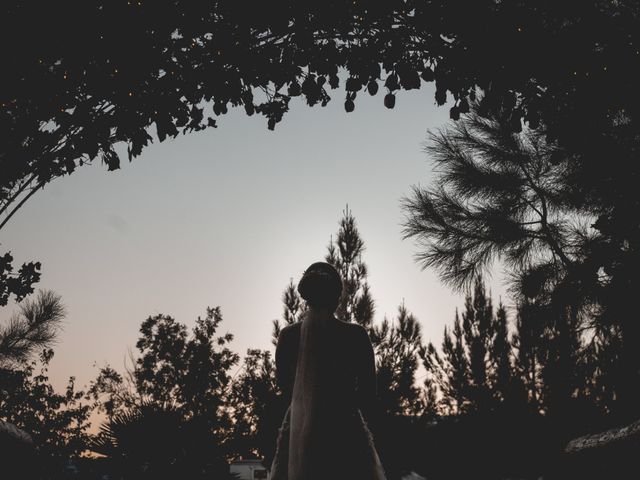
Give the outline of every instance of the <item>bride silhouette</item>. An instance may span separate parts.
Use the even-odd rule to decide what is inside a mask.
[[[336,269],[328,263],[318,262],[308,267],[298,285],[298,291],[309,307],[302,320],[283,329],[279,337],[276,352],[277,381],[290,404],[278,435],[275,455],[271,469],[271,480],[300,480],[333,479],[384,480],[385,476],[369,430],[361,413],[368,414],[376,393],[375,366],[373,349],[365,329],[360,325],[337,320],[333,314],[339,303],[342,291],[342,282]]]

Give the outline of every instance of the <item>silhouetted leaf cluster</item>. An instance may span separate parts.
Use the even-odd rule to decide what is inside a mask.
[[[24,263],[20,268],[17,273],[12,272],[14,269],[12,264],[13,258],[10,253],[6,253],[0,257],[0,306],[6,306],[11,296],[15,296],[15,300],[19,302],[34,291],[33,285],[39,281],[41,264],[37,262]]]
[[[85,400],[85,391],[75,389],[75,377],[70,377],[65,390],[61,393],[56,393],[49,380],[47,367],[53,356],[53,351],[45,349],[40,356],[39,362],[33,361],[16,369],[3,367],[0,371],[0,417],[29,433],[38,449],[33,465],[29,466],[43,476],[61,471],[64,464],[69,458],[79,456],[85,449],[89,440],[88,429],[90,425],[89,419],[92,409],[90,403]]]
[[[636,69],[628,68],[638,62],[638,6],[631,1],[517,2],[480,2],[395,0],[387,2],[334,0],[317,4],[301,4],[288,1],[262,5],[227,0],[210,3],[111,1],[94,0],[70,5],[37,5],[37,16],[27,1],[12,1],[2,6],[6,24],[1,37],[6,69],[0,96],[0,127],[5,134],[0,149],[0,213],[10,213],[9,206],[32,194],[55,177],[72,173],[79,166],[99,159],[111,170],[119,168],[120,160],[113,144],[126,142],[130,160],[156,137],[161,140],[212,126],[232,107],[243,107],[248,115],[258,113],[266,117],[270,130],[283,118],[293,97],[302,96],[308,105],[326,105],[330,98],[328,91],[343,83],[347,92],[346,111],[353,111],[358,93],[376,94],[383,86],[385,107],[394,108],[399,91],[420,88],[423,82],[436,82],[435,102],[440,105],[452,100],[451,118],[466,113],[479,88],[485,92],[483,111],[504,107],[512,131],[521,131],[523,119],[533,129],[543,120],[552,135],[589,158],[596,158],[605,151],[600,133],[612,127],[612,117],[628,119],[625,128],[638,131],[633,120],[638,101]],[[80,19],[72,28],[65,28],[71,18]]]

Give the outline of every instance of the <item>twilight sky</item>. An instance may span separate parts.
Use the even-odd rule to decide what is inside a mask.
[[[56,180],[32,198],[10,222],[0,236],[0,251],[11,251],[17,261],[41,260],[43,275],[38,287],[57,291],[69,310],[50,371],[55,386],[61,388],[71,374],[82,387],[97,373],[96,365],[108,363],[121,371],[128,351],[134,348],[140,323],[150,314],[165,313],[189,325],[210,306],[220,305],[224,316],[223,330],[234,333],[233,349],[243,354],[247,348],[270,348],[271,320],[281,316],[281,293],[291,277],[297,280],[306,266],[324,257],[330,236],[336,232],[346,203],[353,212],[366,246],[364,258],[370,269],[369,281],[376,304],[376,320],[394,316],[402,300],[423,324],[425,340],[441,341],[443,325],[451,322],[456,308],[463,300],[440,283],[432,271],[422,271],[412,259],[417,246],[401,239],[402,213],[399,202],[413,184],[429,185],[432,165],[423,150],[427,130],[446,123],[449,107],[435,107],[431,83],[418,91],[400,92],[394,111],[384,108],[381,93],[374,97],[360,93],[354,113],[344,113],[344,92],[332,91],[329,106],[310,108],[298,100],[274,132],[267,130],[265,118],[233,110],[219,120],[219,127],[150,146],[130,164],[125,161],[120,171],[110,172],[101,164],[81,168],[71,176]],[[496,275],[492,284],[494,299],[505,292]],[[6,319],[12,308],[0,310],[0,319]]]

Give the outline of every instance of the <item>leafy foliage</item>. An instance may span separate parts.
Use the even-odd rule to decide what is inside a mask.
[[[205,424],[198,420],[186,420],[177,410],[149,405],[140,405],[130,410],[118,412],[109,421],[101,426],[99,434],[92,439],[91,448],[94,452],[104,455],[110,459],[109,471],[113,474],[125,479],[184,478],[192,479],[209,478],[214,475],[218,478],[227,478],[228,469],[225,461],[220,456],[217,446],[211,444],[211,433]]]
[[[13,258],[10,253],[6,253],[0,257],[0,306],[6,306],[11,296],[15,296],[15,300],[19,302],[34,291],[33,285],[39,281],[40,277],[40,271],[41,266],[39,262],[31,262],[23,264],[20,268],[17,273],[13,273]]]
[[[436,82],[435,102],[440,106],[453,96],[452,119],[466,112],[478,86],[486,92],[485,108],[505,107],[513,130],[520,131],[522,118],[534,129],[542,119],[552,134],[589,157],[597,159],[604,139],[591,133],[613,128],[612,112],[632,118],[637,101],[637,76],[626,67],[637,63],[637,5],[628,1],[611,2],[587,1],[561,5],[528,1],[516,3],[427,1],[401,0],[389,2],[341,1],[301,5],[287,1],[265,6],[226,1],[197,5],[183,1],[168,3],[93,0],[69,7],[41,6],[35,19],[27,1],[12,1],[2,9],[7,26],[2,33],[3,46],[20,37],[20,48],[7,49],[5,59],[10,65],[0,100],[0,125],[5,133],[0,151],[0,167],[5,174],[0,185],[0,213],[8,213],[52,179],[73,172],[78,166],[100,159],[111,170],[119,168],[120,160],[112,145],[126,141],[130,160],[152,141],[152,130],[160,141],[211,126],[232,107],[243,107],[248,115],[263,114],[270,129],[283,118],[293,97],[301,97],[309,105],[326,105],[330,98],[328,90],[345,84],[347,112],[353,110],[358,93],[385,90],[384,105],[393,109],[399,91],[420,88],[423,82]],[[71,17],[83,19],[72,29],[60,28]]]
[[[277,387],[276,381],[275,364],[269,351],[250,349],[246,355],[241,373],[234,380],[228,401],[228,406],[232,412],[233,424],[233,453],[244,458],[258,457],[263,459],[265,465],[270,465],[274,455],[277,435],[287,407],[283,396]]]
[[[231,368],[239,362],[239,356],[230,350],[228,344],[233,338],[232,334],[216,335],[223,318],[220,308],[208,308],[204,318],[198,317],[190,334],[185,325],[162,313],[148,318],[140,326],[140,338],[136,344],[139,354],[132,369],[124,377],[110,367],[103,368],[88,390],[100,409],[109,415],[92,447],[98,452],[109,455],[117,472],[135,479],[143,472],[150,477],[166,469],[177,472],[186,471],[194,478],[227,471],[225,460],[230,451],[229,439],[233,424],[228,405],[228,393],[232,385]],[[155,432],[153,440],[144,442],[150,432]]]
[[[40,356],[40,367],[38,371],[38,362],[34,361],[17,370],[3,368],[0,372],[2,387],[0,391],[0,418],[10,422],[29,433],[38,449],[38,456],[43,472],[51,472],[60,470],[62,464],[70,458],[79,456],[86,448],[88,443],[89,417],[92,411],[91,403],[85,400],[85,392],[76,389],[74,376],[70,378],[64,393],[56,393],[48,378],[48,365],[53,356],[53,350],[44,350]]]

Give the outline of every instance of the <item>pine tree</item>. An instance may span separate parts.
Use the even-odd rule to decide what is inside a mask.
[[[423,349],[421,327],[414,315],[412,315],[403,304],[399,306],[396,320],[392,322],[385,318],[380,325],[373,326],[370,333],[375,352],[379,403],[381,410],[387,414],[396,415],[420,415],[425,407],[420,390],[415,383],[420,351]]]
[[[327,253],[325,260],[336,268],[340,274],[343,282],[343,294],[335,314],[338,319],[349,322],[356,322],[367,328],[371,326],[375,310],[375,305],[367,282],[368,270],[366,265],[362,259],[362,255],[365,249],[364,242],[357,228],[356,220],[347,206],[340,221],[339,229],[335,241],[332,237],[327,248]]]
[[[304,310],[304,302],[297,291],[296,286],[291,278],[282,296],[283,308],[282,320],[285,327],[300,320],[300,317]],[[277,346],[278,337],[282,328],[280,323],[277,319],[272,322],[273,326],[272,335],[272,343],[274,347]]]
[[[516,353],[515,359],[516,381],[520,386],[522,394],[521,401],[533,412],[539,412],[543,408],[542,391],[542,367],[544,360],[542,351],[544,339],[543,337],[544,327],[539,310],[536,305],[530,302],[525,302],[518,305],[513,343]]]
[[[501,302],[498,309],[494,314],[491,297],[487,294],[482,278],[478,277],[474,283],[473,293],[469,292],[465,299],[465,308],[461,319],[457,309],[452,330],[445,326],[440,356],[432,342],[421,352],[427,373],[426,388],[431,389],[436,388],[440,394],[440,411],[446,414],[462,414],[472,411],[485,413],[496,409],[503,402],[514,394],[516,374],[513,355],[515,338],[510,338],[508,332],[508,320],[506,310]]]
[[[336,318],[345,321],[358,323],[371,332],[375,306],[367,280],[368,272],[367,267],[362,259],[362,255],[365,249],[363,240],[357,228],[356,222],[348,206],[343,213],[335,240],[332,237],[327,248],[325,260],[337,269],[343,282],[343,293],[335,313]],[[304,301],[297,292],[296,284],[292,278],[282,294],[283,308],[282,322],[278,320],[273,321],[272,340],[273,346],[277,345],[277,340],[282,327],[299,321],[306,307]]]
[[[464,343],[464,336],[458,311],[456,310],[452,334],[449,327],[445,326],[442,344],[442,355],[439,354],[435,346],[430,342],[422,353],[424,366],[427,371],[427,386],[435,385],[441,394],[440,408],[444,414],[453,415],[465,413],[468,409],[470,404],[469,394],[471,382],[471,374],[466,349]]]
[[[467,348],[471,382],[469,394],[471,403],[475,410],[484,411],[489,410],[491,394],[488,379],[488,354],[490,350],[492,339],[491,331],[493,315],[493,309],[491,300],[486,294],[483,279],[479,275],[474,282],[473,296],[470,291],[465,298],[465,309],[462,315],[462,323],[465,343]]]
[[[493,320],[493,327],[492,325],[493,337],[489,353],[491,365],[491,384],[494,402],[503,402],[509,400],[512,393],[512,378],[513,374],[512,357],[512,347],[508,333],[507,322],[507,313],[504,305],[500,302]]]
[[[405,235],[416,239],[420,245],[419,259],[423,266],[437,269],[443,281],[459,289],[467,287],[479,273],[488,270],[495,259],[500,259],[508,272],[517,305],[528,302],[540,311],[534,316],[543,323],[537,327],[523,324],[523,349],[518,365],[530,404],[563,417],[571,412],[571,403],[588,388],[590,374],[577,368],[595,331],[617,327],[623,339],[620,366],[627,372],[616,376],[618,386],[613,386],[629,412],[640,397],[639,381],[640,349],[632,347],[640,344],[639,322],[628,321],[629,299],[633,298],[632,281],[637,270],[627,254],[614,253],[617,247],[608,242],[607,236],[621,227],[609,223],[600,212],[589,209],[581,194],[577,196],[567,152],[544,134],[545,127],[514,132],[509,126],[510,120],[499,107],[490,115],[473,102],[469,111],[450,127],[431,134],[427,149],[439,170],[431,188],[416,188],[405,202],[407,216]],[[466,338],[471,354],[472,385],[479,399],[486,398],[478,388],[483,382],[482,361],[484,345]],[[546,341],[533,352],[528,351],[529,335],[532,329]],[[619,248],[630,253],[633,235],[625,233]],[[475,317],[463,323],[466,331],[474,331]]]

